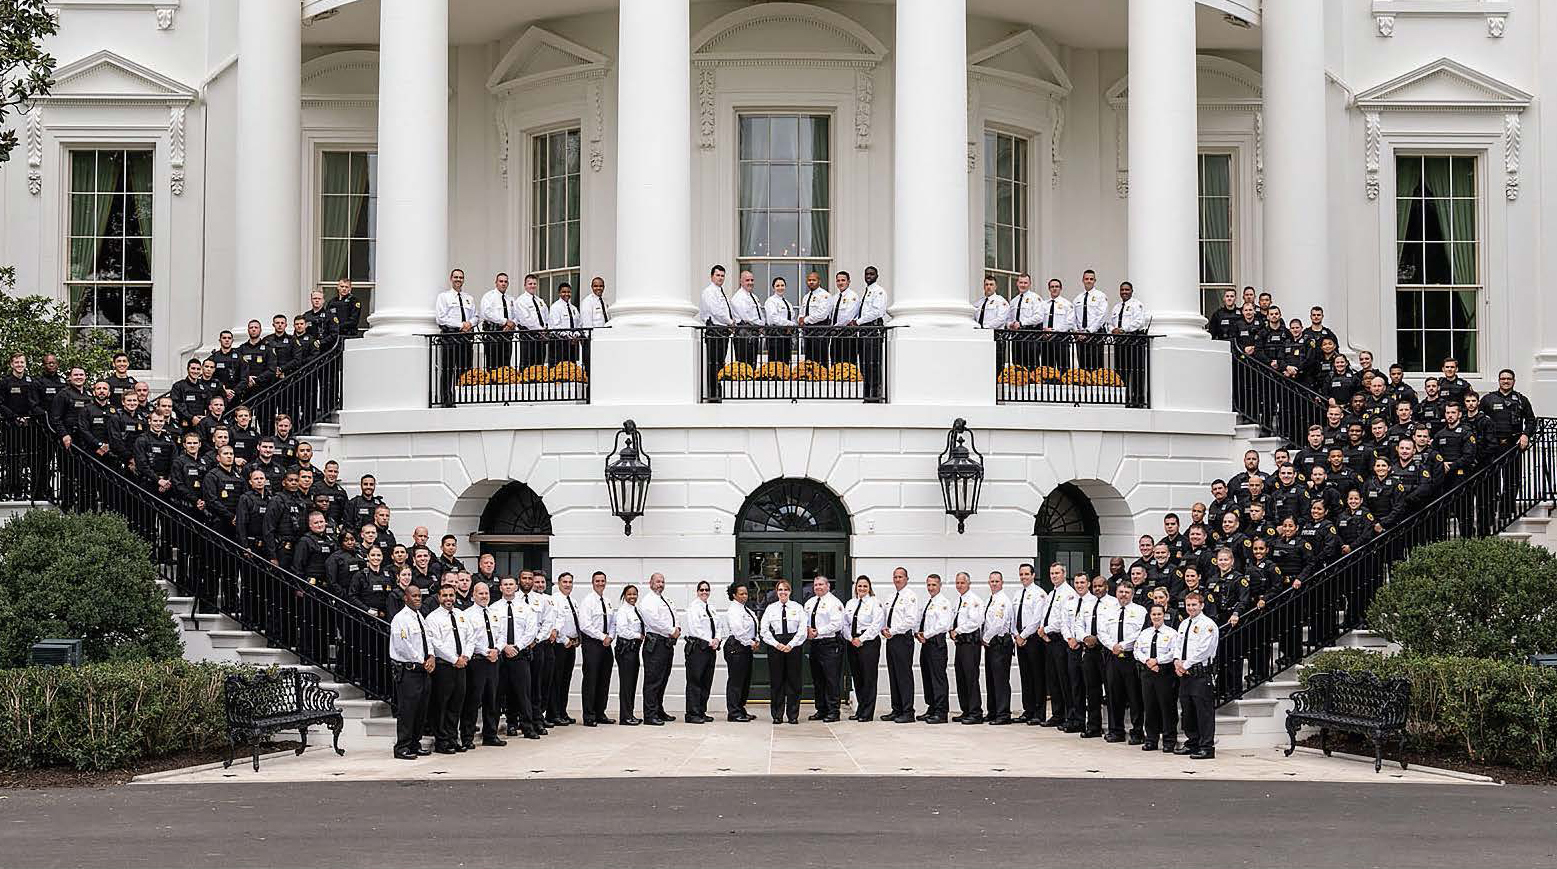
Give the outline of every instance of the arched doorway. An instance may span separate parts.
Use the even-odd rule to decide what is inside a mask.
[[[483,510],[477,533],[471,537],[480,547],[480,554],[493,554],[499,576],[517,575],[521,570],[541,570],[550,578],[549,539],[552,533],[551,516],[542,499],[525,483],[514,481],[505,485],[492,496]]]
[[[758,578],[759,589],[749,604],[758,614],[772,598],[772,590],[780,578],[788,580],[794,589],[794,600],[802,602],[811,596],[810,583],[820,574],[832,579],[833,593],[846,601],[852,576],[849,554],[850,517],[840,500],[822,484],[805,478],[778,478],[762,485],[747,498],[736,518],[736,576],[743,579]],[[767,656],[759,655],[754,665],[753,699],[768,698]],[[810,699],[809,665],[802,668],[805,681],[803,698]]]
[[[1098,570],[1100,522],[1091,501],[1076,485],[1065,483],[1057,487],[1045,500],[1036,516],[1034,533],[1037,539],[1037,573],[1041,579],[1047,580],[1047,566],[1056,563],[1065,565],[1068,577],[1079,570],[1094,574]]]

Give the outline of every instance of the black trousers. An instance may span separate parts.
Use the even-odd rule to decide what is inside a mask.
[[[440,387],[445,405],[452,406],[457,382],[460,375],[472,367],[474,341],[479,339],[474,333],[464,333],[457,329],[449,327],[439,327],[443,334],[442,357],[441,361],[443,369]],[[258,391],[268,384],[262,378],[250,393]]]
[[[1012,644],[1018,668],[1019,682],[1022,693],[1022,716],[1028,719],[1044,720],[1045,709],[1046,661],[1046,644],[1042,641],[1040,632],[1027,637],[1024,645],[1018,647]],[[991,714],[994,714],[992,696],[991,701]],[[1009,707],[1009,691],[1005,699]]]
[[[499,663],[490,661],[482,655],[471,659],[468,669],[466,689],[460,722],[460,738],[462,743],[469,744],[474,741],[478,709],[481,717],[481,735],[484,740],[497,736],[498,714],[496,704],[496,688]]]
[[[727,668],[727,682],[725,691],[727,715],[747,715],[746,704],[750,696],[752,677],[753,651],[749,646],[731,638],[724,645],[724,657]]]
[[[530,699],[537,718],[543,723],[547,717],[547,705],[554,658],[553,653],[556,644],[543,640],[532,649],[531,680],[531,688]]]
[[[571,647],[556,643],[552,652],[553,660],[548,698],[548,712],[551,717],[558,720],[567,719],[567,706],[577,654],[577,646]]]
[[[769,334],[766,340],[767,361],[772,362],[781,362],[787,365],[791,363],[791,358],[793,347],[793,328],[780,327],[780,334]]]
[[[877,638],[862,643],[858,648],[851,643],[844,645],[850,673],[854,682],[856,701],[856,717],[863,721],[874,719],[878,686],[878,671],[881,648],[881,640]]]
[[[633,718],[640,666],[640,654],[641,640],[619,640],[616,643],[614,652],[617,666],[619,690],[619,715],[622,720]]]
[[[809,641],[806,647],[810,660],[810,669],[817,712],[825,718],[838,718],[841,713],[841,699],[843,663],[843,641],[836,637]]]
[[[688,638],[685,643],[684,656],[686,679],[686,704],[685,709],[688,719],[698,716],[707,716],[707,703],[710,695],[716,660],[716,655],[713,647],[700,639]]]
[[[833,338],[829,331],[819,335],[813,334],[802,338],[802,349],[806,359],[824,366],[830,366],[833,356]]]
[[[1107,730],[1111,735],[1122,736],[1126,735],[1126,708],[1130,711],[1129,734],[1138,737],[1142,735],[1143,725],[1143,711],[1140,681],[1137,672],[1137,664],[1131,651],[1120,655],[1105,650],[1105,673],[1108,717]]]
[[[1038,337],[1036,346],[1038,359],[1037,364],[1054,368],[1062,374],[1069,370],[1069,351],[1070,345],[1064,332],[1043,332]]]
[[[866,400],[881,399],[884,395],[885,386],[884,363],[886,329],[870,328],[862,331],[857,339],[850,339],[858,347],[858,359]]]
[[[512,358],[513,350],[513,343],[510,336],[514,333],[504,331],[500,328],[488,330],[483,336],[484,356],[485,368],[492,369],[509,366]]]
[[[609,694],[609,686],[612,667],[612,650],[599,640],[587,637],[582,639],[583,681],[581,690],[583,709],[584,722],[596,721],[607,717],[606,710]]]
[[[801,650],[795,649],[785,653],[770,645],[767,650],[768,655],[770,682],[770,713],[774,722],[779,723],[787,718],[793,720],[798,718],[799,703],[802,685]]]
[[[960,712],[964,715],[983,716],[983,703],[980,685],[980,670],[982,645],[975,635],[971,641],[959,640],[955,642],[954,671]]]
[[[719,327],[707,326],[703,333],[704,344],[705,382],[706,396],[710,399],[719,399],[721,395],[718,373],[725,364],[730,341],[730,330]]]
[[[927,707],[926,714],[931,717],[947,717],[949,704],[949,689],[947,676],[948,655],[945,634],[928,637],[921,645],[919,659],[922,683]]]
[[[505,703],[505,711],[510,725],[528,731],[534,728],[539,717],[531,701],[532,666],[533,658],[530,653],[521,652],[513,657],[500,655],[499,662],[498,680]]]
[[[1089,700],[1088,681],[1084,659],[1085,646],[1068,651],[1069,700],[1067,721],[1073,728],[1083,729],[1088,725]],[[1097,717],[1101,718],[1100,697]],[[1101,686],[1100,665],[1098,685]]]
[[[545,364],[547,360],[548,346],[550,342],[543,337],[547,333],[537,330],[511,333],[514,337],[518,347],[519,366],[521,370],[537,364]]]
[[[984,647],[985,669],[985,681],[987,697],[987,717],[991,719],[1007,719],[1011,717],[1011,665],[1015,650],[1014,643],[1008,635],[996,638]]]
[[[674,647],[669,639],[650,634],[644,639],[642,657],[644,676],[643,698],[645,719],[665,718],[663,699],[673,665]]]
[[[430,676],[419,666],[408,669],[397,662],[395,666],[395,713],[397,721],[394,751],[398,753],[412,753],[420,748],[430,693]]]
[[[1086,333],[1085,340],[1078,340],[1076,351],[1077,364],[1079,368],[1089,370],[1099,369],[1103,367],[1103,356],[1104,336],[1094,333]]]
[[[1044,644],[1046,665],[1045,676],[1051,712],[1049,720],[1067,724],[1070,713],[1070,649],[1061,636],[1057,634],[1048,634],[1050,640]],[[1038,711],[1042,713],[1042,706],[1038,706]]]
[[[451,748],[458,745],[460,717],[462,713],[467,679],[467,669],[439,659],[432,675],[432,696],[427,717],[434,727],[436,746],[443,748]]]
[[[913,716],[915,697],[913,674],[914,639],[911,634],[899,633],[886,640],[886,650],[891,712],[894,717]]]
[[[1163,743],[1171,745],[1177,741],[1178,721],[1178,681],[1171,664],[1163,664],[1156,673],[1143,666],[1140,670],[1140,690],[1145,708],[1144,717],[1145,734],[1147,742],[1157,742],[1160,736]]]
[[[760,328],[752,326],[733,328],[730,341],[733,358],[755,368],[757,364],[761,345]]]
[[[1215,748],[1215,711],[1210,668],[1200,664],[1199,672],[1192,672],[1179,679],[1180,716],[1187,746],[1190,750]]]

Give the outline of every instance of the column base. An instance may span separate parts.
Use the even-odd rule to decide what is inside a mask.
[[[954,329],[939,329],[932,326],[917,326],[893,330],[889,339],[889,401],[893,404],[991,406],[995,404],[996,357],[994,340],[990,332],[971,328],[964,322]]]
[[[1151,353],[1151,407],[1155,410],[1181,410],[1230,412],[1231,378],[1231,361],[1226,343],[1201,337],[1164,336],[1153,339]]]
[[[592,334],[591,403],[597,405],[655,405],[696,404],[699,372],[697,364],[697,331],[670,324],[640,326],[616,326],[595,330]]]
[[[429,353],[427,339],[416,335],[382,335],[371,332],[366,336],[348,341],[345,347],[343,410],[426,410],[429,406]]]

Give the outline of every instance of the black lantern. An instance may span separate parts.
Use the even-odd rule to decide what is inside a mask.
[[[984,475],[983,457],[973,444],[973,436],[964,419],[958,418],[948,433],[946,450],[940,455],[938,474],[943,492],[945,512],[957,519],[959,535],[965,531],[965,520],[978,512],[979,495]]]
[[[642,450],[639,432],[633,420],[627,420],[616,436],[615,449],[606,459],[605,476],[612,514],[624,521],[624,534],[631,535],[631,521],[643,515],[648,487],[652,476],[650,457]]]

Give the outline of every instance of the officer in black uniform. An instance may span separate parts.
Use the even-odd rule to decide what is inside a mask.
[[[362,302],[353,296],[351,281],[343,279],[337,282],[337,295],[327,303],[326,308],[330,315],[331,331],[343,338],[354,338],[360,334],[360,322],[362,311]]]
[[[235,539],[252,553],[268,560],[269,555],[265,545],[266,516],[270,499],[267,481],[262,470],[252,468],[244,475],[249,487],[240,495],[235,513]]]
[[[382,551],[375,548],[369,550],[359,569],[351,578],[346,599],[369,614],[381,619],[388,619],[392,600],[398,592],[396,581],[386,565]]]
[[[375,495],[376,479],[372,474],[362,475],[360,482],[360,494],[349,499],[345,508],[344,524],[348,527],[357,528],[373,523],[376,508],[385,504],[382,497]],[[386,543],[386,549],[391,544]]]
[[[348,529],[342,529],[333,535],[339,544],[326,560],[325,567],[326,587],[339,597],[348,597],[351,580],[362,567],[363,561],[356,547],[356,534]],[[331,523],[325,510],[318,510],[325,516],[326,526]]]
[[[105,378],[110,388],[110,402],[117,408],[123,395],[132,391],[137,380],[128,373],[129,367],[129,358],[127,354],[122,352],[116,352],[111,359],[111,370]]]
[[[202,480],[200,492],[204,502],[205,513],[216,529],[230,539],[235,539],[235,521],[236,507],[241,495],[243,483],[234,466],[231,447],[224,445],[216,449],[216,466],[207,471]]]

